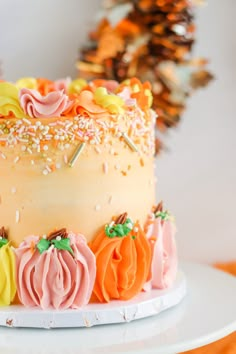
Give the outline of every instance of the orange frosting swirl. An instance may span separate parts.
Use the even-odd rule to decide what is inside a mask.
[[[74,94],[70,95],[70,97],[71,101],[66,110],[64,110],[63,115],[66,116],[72,116],[83,115],[88,117],[97,118],[102,118],[109,117],[109,114],[106,109],[103,108],[95,103],[93,94],[91,91],[85,90],[86,91],[82,91],[79,95]]]
[[[112,299],[129,300],[140,292],[149,275],[151,260],[151,250],[147,239],[143,231],[139,225],[136,225],[138,232],[131,231],[127,236],[110,238],[106,234],[104,230],[98,234],[94,241],[89,245],[95,255],[97,268],[97,274],[93,291],[93,295],[101,302],[108,302]]]

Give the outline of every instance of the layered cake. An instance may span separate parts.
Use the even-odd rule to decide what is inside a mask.
[[[24,78],[14,83],[0,81],[0,304],[5,306],[17,302],[24,306],[61,309],[70,308],[80,308],[91,302],[108,302],[114,299],[129,300],[142,291],[149,291],[153,288],[163,289],[172,286],[177,270],[177,261],[175,239],[175,225],[172,217],[163,207],[162,203],[155,203],[154,138],[155,113],[151,110],[152,97],[150,83],[142,84],[137,78],[127,80],[120,84],[114,81],[97,80],[89,82],[79,79],[73,81],[69,79],[52,81],[46,79]]]

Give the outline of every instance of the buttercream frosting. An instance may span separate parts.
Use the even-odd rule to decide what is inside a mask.
[[[9,244],[10,243],[7,243],[0,248],[0,306],[5,306],[10,305],[10,304],[14,299],[16,292],[15,269],[15,256]]]
[[[101,302],[108,302],[113,299],[128,300],[130,299],[140,292],[148,277],[151,260],[151,250],[147,239],[141,227],[137,224],[131,232],[124,236],[108,237],[104,229],[101,231],[90,245],[91,249],[94,253],[96,258],[97,272],[93,293],[96,299]]]
[[[24,113],[20,105],[20,103],[18,97],[18,93],[19,91],[17,87],[10,83],[6,82],[0,82],[0,116],[7,117],[12,114],[20,118],[24,116]]]
[[[163,218],[160,215],[156,217],[153,213],[151,213],[146,223],[145,229],[147,237],[151,246],[152,254],[151,274],[151,278],[149,282],[145,284],[144,290],[150,290],[150,288],[162,289],[170,287],[173,283],[176,277],[177,272],[178,262],[176,244],[175,238],[176,228],[174,222],[169,217]],[[169,215],[166,213],[162,213],[163,214]]]
[[[88,303],[92,292],[96,273],[95,258],[87,245],[83,236],[79,234],[74,234],[70,232],[67,237],[70,239],[73,256],[67,251],[56,249],[52,244],[48,250],[41,254],[36,247],[41,238],[35,236],[30,236],[15,250],[17,263],[17,285],[18,295],[21,303],[27,307],[40,306],[43,310],[52,307],[57,309],[76,308],[82,307]]]
[[[43,96],[37,91],[33,89],[24,88],[20,90],[19,94],[21,107],[22,107],[26,115],[37,118],[42,117],[46,117],[44,118],[51,117],[60,116],[67,106],[68,102],[68,96],[63,93],[63,90],[59,91],[54,91],[49,93],[45,96]]]

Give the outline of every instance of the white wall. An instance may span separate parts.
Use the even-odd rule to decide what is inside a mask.
[[[211,67],[217,79],[206,89],[198,92],[188,102],[188,109],[178,129],[169,133],[166,141],[171,153],[164,153],[157,161],[158,189],[158,197],[164,199],[167,205],[176,215],[179,231],[178,235],[179,253],[182,258],[211,262],[236,258],[236,232],[234,227],[236,190],[236,87],[236,27],[234,19],[236,8],[236,0],[208,0],[209,6],[198,11],[198,43],[195,49],[197,55],[204,55],[211,59]],[[0,0],[0,58],[3,62],[4,77],[11,81],[23,76],[43,76],[53,79],[69,75],[74,77],[76,73],[74,66],[79,46],[84,40],[87,32],[92,23],[92,18],[102,1],[93,0]]]

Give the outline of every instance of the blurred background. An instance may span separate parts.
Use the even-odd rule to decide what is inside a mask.
[[[209,68],[215,74],[215,80],[205,89],[197,91],[188,101],[188,107],[177,129],[169,131],[164,141],[169,151],[165,151],[156,159],[158,184],[157,198],[164,200],[166,205],[176,216],[178,228],[177,236],[180,258],[190,260],[208,262],[223,261],[236,259],[235,203],[236,195],[236,110],[234,106],[236,102],[236,24],[235,20],[236,0],[208,0],[208,6],[198,9],[196,13],[197,33],[197,42],[194,48],[194,55],[210,58]],[[75,63],[77,59],[80,46],[85,43],[88,33],[93,27],[93,20],[101,4],[102,0],[43,0],[39,1],[23,0],[0,0],[0,59],[4,79],[12,81],[25,76],[45,77],[53,79],[69,76],[76,78]]]

